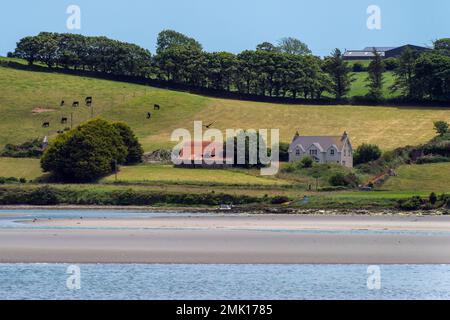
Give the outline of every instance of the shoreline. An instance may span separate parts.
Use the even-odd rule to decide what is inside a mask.
[[[221,210],[215,207],[194,207],[154,206],[119,206],[97,205],[53,205],[47,206],[25,205],[0,205],[0,210],[43,210],[41,211],[49,210],[53,211],[60,210],[79,210],[94,211],[98,210],[127,211],[152,212],[181,213],[196,213],[245,214],[259,215],[272,214],[310,215],[315,216],[325,216],[329,215],[334,216],[341,215],[343,216],[354,215],[358,216],[363,215],[375,216],[384,215],[389,216],[393,215],[402,216],[448,216],[448,210],[443,209],[425,210],[403,211],[396,209],[391,209],[387,208],[383,209],[378,208],[368,209],[367,208],[359,209],[341,208],[343,209],[318,208],[308,209],[284,207],[237,207],[231,210]]]

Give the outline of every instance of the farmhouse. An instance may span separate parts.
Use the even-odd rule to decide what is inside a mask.
[[[382,58],[398,57],[402,54],[404,50],[408,48],[413,51],[420,52],[430,50],[427,48],[408,44],[403,46],[397,47],[367,47],[361,50],[346,50],[344,54],[344,60],[371,60],[374,56],[374,52],[373,54],[374,49],[380,54]]]
[[[346,167],[353,168],[353,149],[348,135],[346,131],[342,136],[302,136],[297,132],[289,148],[289,161],[292,162],[300,160],[304,157],[308,156],[318,163],[336,163]]]
[[[230,160],[223,156],[224,152],[223,144],[210,141],[186,141],[179,153],[177,160],[177,165],[183,167],[224,167],[230,164]]]

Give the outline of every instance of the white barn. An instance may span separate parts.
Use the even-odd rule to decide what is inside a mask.
[[[289,149],[289,162],[292,162],[300,160],[304,157],[308,156],[318,163],[336,163],[349,168],[353,168],[353,149],[348,135],[346,131],[342,136],[302,136],[297,132],[293,139]]]

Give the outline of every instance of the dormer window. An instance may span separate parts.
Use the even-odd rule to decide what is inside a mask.
[[[333,149],[330,150],[330,155],[333,156],[335,155],[335,150]]]
[[[317,155],[318,154],[317,150],[310,150],[310,155]]]
[[[300,149],[296,149],[296,156],[300,156],[301,154],[301,150]]]

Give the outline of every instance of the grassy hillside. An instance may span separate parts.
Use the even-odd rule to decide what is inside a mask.
[[[411,165],[405,165],[399,168],[397,172],[398,176],[396,177],[392,177],[383,185],[383,189],[391,191],[410,191],[445,192],[450,192],[450,163],[435,163],[437,164]]]
[[[22,159],[4,158],[0,158],[0,177],[7,177],[26,178],[27,180],[31,180],[39,177],[42,175],[42,171],[40,167],[40,161],[37,159]]]
[[[170,165],[153,165],[143,164],[138,166],[122,167],[117,177],[119,182],[133,182],[138,183],[153,182],[172,184],[192,184],[215,185],[252,185],[275,186],[288,185],[287,181],[279,180],[258,176],[259,171],[237,170],[213,169],[191,169],[175,168]],[[112,175],[102,180],[102,182],[115,182],[115,175]]]
[[[91,118],[91,110],[82,104],[79,108],[59,107],[59,102],[63,99],[68,103],[77,100],[82,102],[85,96],[94,96],[94,115],[110,120],[121,120],[127,122],[134,129],[147,151],[170,146],[170,135],[175,128],[185,128],[192,130],[194,120],[201,120],[208,123],[216,121],[215,127],[219,129],[234,128],[279,128],[282,141],[289,142],[297,129],[301,134],[322,135],[338,135],[347,129],[354,145],[358,145],[364,142],[375,143],[385,150],[408,144],[416,144],[427,141],[434,136],[432,121],[439,120],[450,121],[450,110],[442,108],[338,106],[320,106],[286,105],[209,98],[197,95],[131,84],[58,74],[23,71],[0,67],[0,146],[9,143],[19,143],[32,138],[48,135],[55,136],[57,131],[69,125],[60,125],[61,117],[69,117],[73,112],[74,126]],[[50,121],[51,125],[48,129],[41,128],[42,122]],[[155,103],[162,105],[161,111],[152,111]],[[153,113],[154,118],[150,121],[145,118],[148,111]]]

